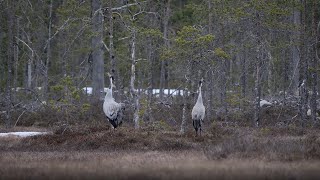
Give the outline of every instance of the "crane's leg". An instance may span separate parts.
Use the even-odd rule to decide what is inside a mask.
[[[202,127],[201,129],[201,124],[202,120],[200,118],[199,123],[200,135],[201,137]]]
[[[197,121],[195,120],[193,120],[193,126],[196,132],[196,137],[198,134],[198,130]]]

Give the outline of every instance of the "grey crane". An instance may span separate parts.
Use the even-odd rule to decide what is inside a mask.
[[[115,102],[114,97],[113,99],[112,89],[114,86],[112,82],[113,82],[113,76],[112,76],[108,73],[110,81],[110,89],[108,89],[105,97],[104,100],[103,106],[103,110],[109,121],[113,127],[114,128],[116,128],[122,124],[122,114],[124,109],[124,105],[121,103],[119,103]]]
[[[199,82],[199,93],[197,101],[195,105],[192,110],[192,114],[193,126],[196,132],[196,137],[198,134],[198,130],[200,130],[200,136],[202,131],[201,126],[203,122],[205,115],[205,106],[203,104],[201,89],[203,81],[203,77]]]

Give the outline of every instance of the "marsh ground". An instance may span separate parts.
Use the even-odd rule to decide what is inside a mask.
[[[100,179],[110,178],[117,179],[249,179],[320,179],[320,135],[319,130],[310,128],[285,127],[261,128],[237,127],[224,127],[216,125],[207,129],[202,137],[195,137],[192,130],[183,135],[173,131],[168,131],[146,128],[136,131],[129,127],[123,127],[115,131],[101,126],[76,126],[60,129],[51,129],[53,134],[42,136],[23,138],[9,137],[0,139],[0,179],[87,179],[91,178]],[[21,127],[12,130],[29,130]],[[33,127],[32,130],[49,130],[47,129],[38,129]]]

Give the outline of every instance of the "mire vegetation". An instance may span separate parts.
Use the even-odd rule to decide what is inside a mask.
[[[268,113],[261,116],[265,118],[265,125],[259,128],[247,126],[245,122],[237,123],[236,121],[216,120],[212,122],[205,122],[203,136],[196,137],[189,121],[188,124],[189,129],[183,135],[178,132],[179,127],[171,124],[167,121],[159,121],[152,123],[144,123],[139,130],[133,129],[133,123],[126,121],[123,126],[116,130],[111,129],[108,123],[101,121],[94,121],[73,123],[71,120],[68,125],[58,122],[46,127],[33,126],[29,127],[17,127],[10,129],[0,128],[0,132],[30,130],[51,131],[48,135],[25,138],[10,137],[0,138],[0,179],[28,178],[39,179],[47,178],[58,179],[62,178],[71,179],[87,179],[91,178],[102,179],[108,178],[127,179],[208,179],[216,178],[225,179],[241,178],[246,179],[318,179],[320,175],[320,130],[315,126],[302,127],[293,121],[288,123],[275,123],[272,118],[278,111],[270,106]],[[35,124],[42,124],[36,121]],[[268,111],[264,109],[264,114]]]

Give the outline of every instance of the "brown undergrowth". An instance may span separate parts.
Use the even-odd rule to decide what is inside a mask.
[[[9,137],[0,139],[0,179],[15,179],[19,178],[46,179],[104,179],[108,178],[117,179],[207,179],[213,178],[224,179],[318,179],[320,175],[320,141],[319,130],[314,128],[303,129],[292,126],[284,127],[266,127],[262,128],[242,127],[224,127],[219,123],[214,123],[211,127],[207,127],[203,135],[196,137],[193,131],[189,128],[185,135],[173,130],[167,131],[160,129],[145,126],[138,130],[126,125],[115,130],[105,125],[85,125],[62,126],[50,129],[53,134],[25,138]]]
[[[63,126],[52,129],[52,133],[47,135],[31,137],[22,139],[16,138],[0,138],[0,151],[80,151],[84,150],[115,151],[121,150],[128,151],[150,151],[157,150],[161,151],[184,150],[195,150],[204,152],[208,159],[242,158],[270,160],[279,160],[288,161],[301,160],[320,159],[320,134],[318,129],[310,128],[307,129],[294,127],[266,127],[262,128],[242,127],[223,127],[216,123],[211,127],[206,129],[202,136],[196,137],[191,128],[184,134],[174,131],[152,130],[148,127],[144,127],[138,130],[128,126],[123,126],[117,129],[112,129],[108,126],[91,125],[87,126],[79,125],[64,127]]]

